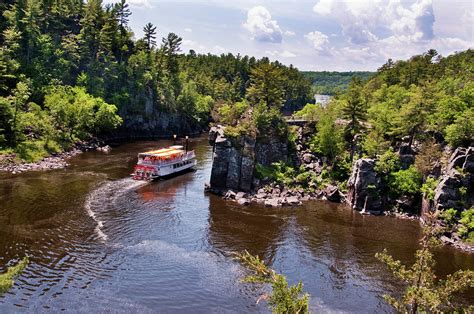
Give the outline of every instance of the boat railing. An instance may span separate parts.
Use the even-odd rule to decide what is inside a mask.
[[[174,164],[174,163],[182,161],[195,157],[194,151],[191,151],[179,157],[168,160],[161,160],[155,161],[147,160],[141,159],[143,160],[139,160],[139,164],[142,165],[165,166]]]

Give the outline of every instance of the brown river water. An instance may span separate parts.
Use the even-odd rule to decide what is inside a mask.
[[[196,170],[173,178],[147,183],[129,179],[138,152],[170,144],[165,141],[151,141],[122,144],[107,154],[91,152],[74,157],[68,169],[43,172],[32,172],[16,175],[0,174],[0,272],[23,256],[30,256],[30,264],[10,291],[0,297],[0,313],[29,311],[130,312],[190,312],[194,313],[225,312],[268,312],[265,302],[255,302],[268,288],[240,283],[245,271],[232,257],[232,253],[246,249],[262,257],[276,270],[287,275],[291,284],[303,280],[305,290],[311,295],[312,312],[392,312],[380,296],[385,293],[399,293],[403,288],[375,258],[374,254],[386,248],[396,258],[406,263],[412,262],[421,230],[417,222],[385,217],[362,216],[343,205],[313,201],[300,207],[271,209],[259,206],[240,207],[234,203],[203,192],[205,182],[209,181],[212,158],[211,149],[204,139],[193,139],[191,145],[196,151],[198,162]],[[437,275],[444,275],[460,269],[474,269],[474,255],[468,255],[447,246],[436,251]],[[465,305],[474,300],[474,290],[460,296],[457,301]]]

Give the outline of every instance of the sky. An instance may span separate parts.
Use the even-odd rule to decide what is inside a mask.
[[[182,51],[187,52],[192,49],[199,53],[211,53],[216,54],[229,53],[254,56],[258,58],[265,56],[288,65],[293,64],[301,70],[355,71],[362,70],[374,71],[390,58],[394,60],[407,59],[411,56],[425,52],[432,47],[443,56],[470,48],[474,48],[474,0],[259,0],[128,0],[132,13],[130,25],[137,39],[143,36],[143,26],[149,22],[157,26],[158,37],[164,37],[171,31],[183,38]],[[105,0],[106,4],[115,0]]]

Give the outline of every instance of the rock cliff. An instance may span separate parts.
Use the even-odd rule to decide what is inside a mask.
[[[348,182],[348,188],[347,201],[352,208],[358,210],[365,212],[380,212],[382,209],[382,201],[379,193],[380,187],[380,179],[377,175],[374,168],[375,166],[375,159],[364,158],[358,160],[354,163],[351,175]]]
[[[461,210],[466,208],[470,208],[473,204],[474,192],[474,147],[470,147],[468,148],[458,148],[454,151],[449,160],[448,165],[435,190],[435,194],[433,202],[434,209],[440,210],[452,208]]]
[[[140,114],[123,116],[124,123],[110,135],[110,137],[119,139],[142,138],[151,138],[170,137],[174,134],[177,134],[181,136],[187,135],[192,136],[198,135],[203,131],[201,126],[194,120],[180,113],[154,112],[149,115]]]
[[[213,163],[210,182],[210,188],[213,192],[222,193],[228,190],[251,191],[254,186],[254,168],[257,163],[267,166],[274,162],[287,160],[288,150],[288,146],[287,142],[275,136],[271,136],[263,138],[256,138],[249,136],[242,136],[237,139],[230,139],[225,136],[224,132],[225,128],[221,126],[211,127],[209,134],[209,142],[213,147]]]

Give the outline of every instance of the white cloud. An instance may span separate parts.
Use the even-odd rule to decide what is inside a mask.
[[[184,29],[185,32],[192,32],[192,29],[187,27],[187,28]]]
[[[318,31],[313,31],[303,36],[306,38],[311,42],[315,49],[320,51],[324,50],[329,42],[328,37],[328,36]]]
[[[433,31],[434,19],[432,0],[416,0],[408,6],[407,1],[395,0],[384,1],[380,0],[320,0],[313,8],[314,12],[320,15],[333,17],[338,21],[345,35],[351,43],[363,45],[386,37],[395,36],[414,42],[432,39],[434,35]]]
[[[267,56],[278,57],[289,58],[293,58],[297,56],[297,55],[287,50],[282,51],[274,50],[266,50],[265,53]]]
[[[127,2],[130,6],[135,7],[144,7],[151,8],[152,6],[150,2],[150,0],[128,0]]]
[[[323,15],[327,15],[331,13],[332,0],[321,0],[313,7],[313,11],[319,14]]]
[[[297,56],[297,55],[287,50],[285,50],[281,53],[280,54],[281,57],[289,58],[293,58]]]
[[[132,7],[141,7],[150,8],[154,7],[151,5],[151,0],[127,0],[127,3]],[[118,0],[105,0],[104,3],[105,4],[114,4],[118,2]]]
[[[252,34],[252,38],[257,41],[264,42],[281,43],[282,39],[282,32],[276,20],[272,20],[271,14],[265,7],[261,6],[256,6],[248,10],[247,17],[247,21],[242,25]]]
[[[292,31],[288,30],[283,33],[287,36],[292,36],[296,35],[296,33]]]

